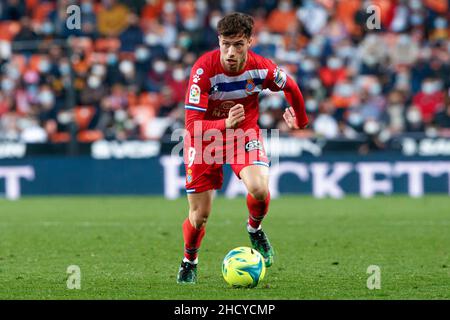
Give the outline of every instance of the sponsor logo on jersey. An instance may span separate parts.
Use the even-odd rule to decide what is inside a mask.
[[[256,139],[255,139],[246,143],[245,148],[247,152],[249,152],[253,150],[263,150],[262,145],[260,141]]]
[[[202,68],[198,68],[196,71],[196,74],[200,76],[201,75],[205,72],[204,71]]]
[[[190,88],[189,99],[189,103],[198,104],[200,101],[200,97],[201,91],[199,86],[195,84],[192,84]]]
[[[286,73],[278,67],[273,71],[274,83],[281,89],[283,89],[286,83]]]
[[[225,101],[223,102],[213,110],[212,115],[213,116],[219,118],[224,118],[228,116],[229,111],[235,104],[235,102],[233,101]]]

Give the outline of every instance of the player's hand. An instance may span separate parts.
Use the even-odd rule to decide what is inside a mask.
[[[237,127],[245,118],[245,114],[244,107],[242,104],[236,104],[236,105],[232,107],[229,111],[228,117],[226,120],[226,128],[229,129],[233,129]]]
[[[291,107],[287,108],[286,108],[284,113],[283,116],[284,119],[290,129],[300,129],[298,125],[297,124],[297,120],[294,109]]]

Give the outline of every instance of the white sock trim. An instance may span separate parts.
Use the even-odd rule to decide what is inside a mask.
[[[255,233],[260,230],[262,229],[261,223],[258,228],[254,228],[247,223],[247,231],[250,233]]]
[[[183,258],[183,262],[187,262],[191,264],[198,264],[198,257],[193,261],[190,260],[185,257]]]

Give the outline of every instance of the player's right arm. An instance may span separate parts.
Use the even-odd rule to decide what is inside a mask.
[[[240,103],[232,107],[229,112],[228,118],[226,118],[215,120],[208,120],[204,119],[208,106],[208,99],[211,86],[208,73],[208,69],[202,64],[197,62],[193,67],[191,71],[190,77],[185,99],[185,126],[190,135],[201,134],[207,130],[214,129],[221,131],[223,131],[228,128],[236,128],[244,119],[244,108]],[[196,126],[200,129],[195,130]]]

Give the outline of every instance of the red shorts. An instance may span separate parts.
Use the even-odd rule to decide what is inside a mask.
[[[222,168],[225,163],[229,164],[236,176],[240,179],[240,171],[245,167],[252,165],[260,165],[269,167],[269,160],[264,149],[261,137],[257,136],[245,137],[245,140],[237,141],[235,140],[231,143],[225,144],[221,143],[214,147],[211,145],[196,146],[194,142],[185,143],[184,150],[184,157],[186,173],[186,193],[198,193],[214,189],[221,189],[223,182],[223,170]]]

